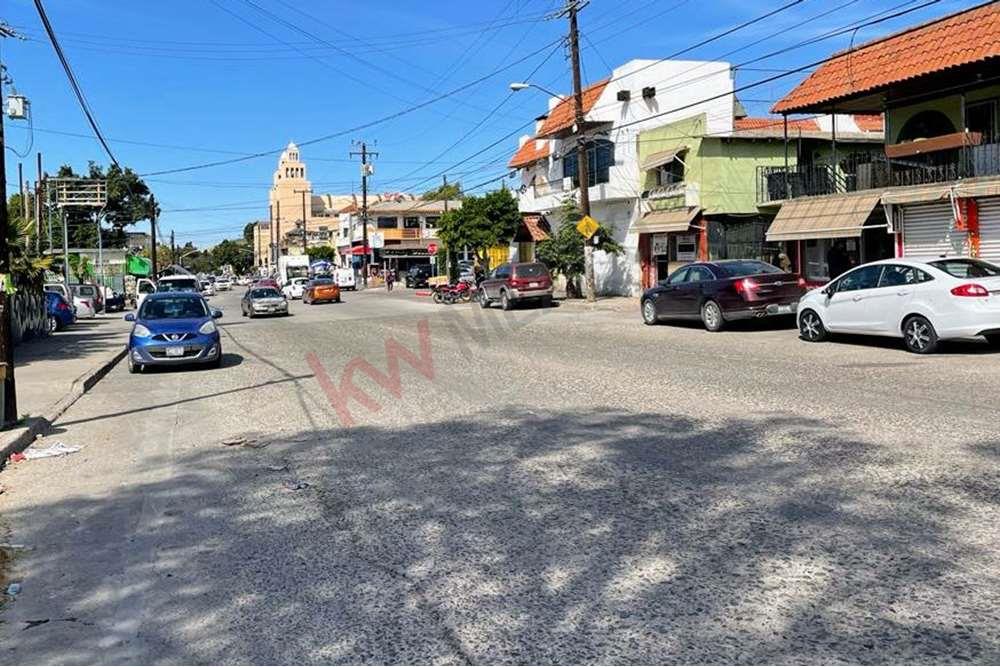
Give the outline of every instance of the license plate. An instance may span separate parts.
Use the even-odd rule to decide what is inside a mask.
[[[184,346],[170,346],[165,349],[166,356],[171,357],[182,357],[184,354]]]
[[[792,311],[792,307],[789,305],[779,305],[777,308],[777,314],[790,314]]]
[[[534,287],[539,287],[539,283],[537,282],[530,282],[529,285],[529,287],[536,288]]]

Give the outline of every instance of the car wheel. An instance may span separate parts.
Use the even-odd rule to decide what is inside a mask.
[[[135,363],[131,356],[131,349],[128,352],[128,369],[129,373],[133,374],[137,374],[142,373],[143,369],[143,365]]]
[[[57,319],[53,316],[49,316],[47,324],[49,333],[51,334],[56,332],[59,327],[59,323]]]
[[[506,291],[502,291],[500,297],[500,301],[501,309],[505,311],[509,311],[513,308],[513,304],[510,299]]]
[[[725,322],[721,308],[717,302],[709,300],[702,306],[701,313],[701,319],[707,331],[714,332],[719,332],[724,326]]]
[[[210,368],[216,369],[221,368],[223,356],[222,352],[220,347],[219,353],[216,359],[209,363]]]
[[[929,354],[935,351],[938,345],[938,337],[931,322],[922,316],[913,316],[904,323],[903,331],[904,341],[908,350],[918,354]]]
[[[486,293],[485,289],[479,289],[479,303],[482,309],[486,309],[490,307],[491,302]]]
[[[809,342],[822,342],[827,338],[828,334],[820,318],[816,312],[812,310],[805,310],[801,315],[799,319],[799,324],[800,338]]]
[[[993,348],[1000,349],[1000,334],[992,334],[990,335],[986,335],[985,338],[989,346]]]
[[[642,304],[641,311],[642,319],[646,325],[655,325],[659,323],[658,317],[656,311],[655,306],[652,300],[647,300]]]

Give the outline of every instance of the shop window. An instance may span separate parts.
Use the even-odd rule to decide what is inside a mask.
[[[610,141],[601,139],[590,142],[587,150],[588,162],[588,181],[590,186],[610,181],[610,169],[614,164],[614,144]],[[572,178],[574,187],[579,187],[578,168],[578,152],[574,149],[563,158],[563,178]]]
[[[420,221],[419,217],[405,217],[403,223],[403,227],[406,229],[420,229]]]
[[[394,217],[378,217],[376,225],[378,229],[397,229],[397,219]]]
[[[1000,135],[1000,124],[998,124],[998,100],[989,100],[983,102],[969,103],[966,108],[966,127],[969,131],[983,133],[983,143],[995,143]]]

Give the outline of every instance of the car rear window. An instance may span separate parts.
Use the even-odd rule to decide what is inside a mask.
[[[548,275],[547,268],[544,264],[538,263],[532,263],[530,264],[521,264],[515,265],[514,275],[518,278],[525,278],[544,277]]]
[[[749,261],[736,261],[721,263],[717,265],[730,277],[738,278],[746,276],[766,274],[776,274],[785,273],[781,269],[765,262],[747,260]]]
[[[328,278],[318,278],[311,281],[311,285],[316,286],[325,285],[329,285],[333,284],[333,280]]]
[[[161,280],[158,284],[158,291],[162,292],[181,291],[200,291],[200,287],[195,279],[173,279],[171,280]]]
[[[251,298],[276,298],[280,296],[279,292],[273,288],[256,288],[251,291]]]
[[[85,285],[74,285],[72,288],[74,294],[78,296],[85,297],[92,297],[96,296],[96,290],[93,286]]]
[[[993,277],[1000,276],[1000,267],[980,260],[968,259],[949,259],[930,262],[930,265],[941,270],[950,275],[960,279]]]

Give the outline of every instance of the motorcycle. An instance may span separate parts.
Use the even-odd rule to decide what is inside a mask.
[[[444,303],[449,305],[459,302],[469,303],[475,295],[475,289],[474,285],[467,281],[461,280],[456,284],[452,284],[441,286],[435,286],[432,290],[432,297],[435,303]]]

